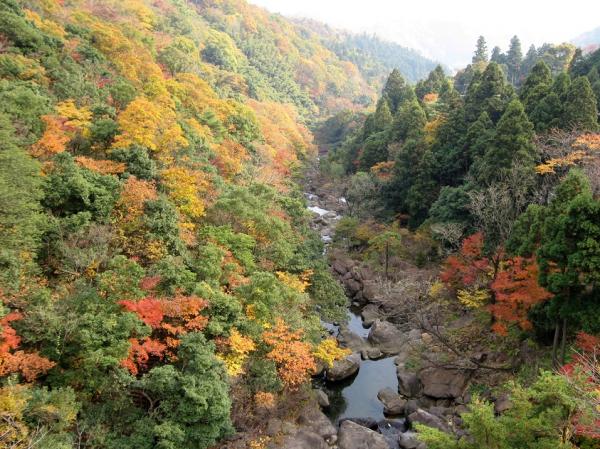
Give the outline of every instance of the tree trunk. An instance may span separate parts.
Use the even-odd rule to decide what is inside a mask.
[[[552,350],[552,364],[555,369],[558,365],[557,360],[557,353],[559,337],[560,327],[559,323],[557,320],[555,327]]]
[[[563,319],[562,335],[561,348],[561,365],[565,365],[566,349],[567,329],[567,318]]]

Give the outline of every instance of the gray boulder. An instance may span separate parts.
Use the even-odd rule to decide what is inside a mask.
[[[361,314],[363,321],[364,326],[369,327],[380,317],[380,310],[378,305],[374,304],[368,304],[362,309]]]
[[[327,380],[332,381],[339,381],[347,378],[352,376],[359,370],[361,358],[359,353],[354,353],[341,360],[334,361],[332,368],[327,368],[326,372],[326,376]]]
[[[422,424],[439,430],[445,432],[450,432],[447,422],[436,416],[424,410],[419,408],[418,410],[412,413],[408,416],[408,420],[412,427],[416,423]]]
[[[405,370],[402,366],[398,366],[397,370],[398,384],[398,390],[400,394],[408,398],[413,398],[417,397],[421,394],[422,388],[421,382],[416,374]]]
[[[318,388],[315,392],[316,398],[318,403],[320,407],[324,408],[328,408],[330,405],[329,397],[328,396],[323,390],[319,389]]]
[[[296,422],[302,427],[318,435],[324,440],[330,441],[337,433],[335,428],[329,419],[325,416],[321,410],[314,406],[308,406],[301,412]]]
[[[435,398],[442,399],[446,398],[450,399],[459,397],[463,394],[468,382],[468,376],[464,371],[458,370],[432,367],[421,370],[418,375],[419,379],[423,386],[423,392],[428,396]]]
[[[380,391],[379,391],[377,396],[379,400],[384,406],[384,413],[390,415],[400,415],[404,413],[405,407],[407,401],[404,399],[396,392],[390,388],[386,388]]]
[[[421,443],[419,441],[416,436],[416,433],[412,432],[407,432],[400,435],[398,441],[399,447],[402,449],[417,449]]]
[[[380,349],[385,355],[393,355],[398,354],[402,350],[406,343],[406,336],[397,328],[393,324],[386,321],[382,321],[378,319],[374,321],[373,325],[372,325],[368,336],[368,340],[371,345]]]
[[[280,446],[275,446],[279,449],[328,449],[329,446],[324,439],[317,434],[306,429],[302,429],[293,435],[285,438]]]
[[[377,297],[379,293],[379,289],[375,281],[371,281],[363,280],[362,284],[363,288],[362,290],[364,299],[368,302],[372,301]]]
[[[389,449],[389,446],[384,437],[380,434],[359,425],[351,421],[344,421],[340,427],[338,443],[339,449]]]

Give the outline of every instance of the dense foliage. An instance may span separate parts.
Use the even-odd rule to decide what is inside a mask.
[[[378,74],[363,75],[360,68],[325,47],[318,36],[304,36],[300,26],[240,1],[35,1],[2,0],[0,6],[0,445],[13,448],[207,448],[243,424],[240,411],[268,405],[303,387],[321,359],[326,365],[347,354],[333,340],[324,338],[319,316],[336,317],[346,304],[345,294],[326,268],[320,238],[309,229],[304,199],[294,179],[302,163],[316,154],[306,123],[344,108],[356,109],[371,102]]]

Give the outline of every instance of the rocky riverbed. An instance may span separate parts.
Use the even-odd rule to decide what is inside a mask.
[[[466,409],[465,404],[469,399],[466,390],[470,379],[467,372],[430,366],[422,361],[416,364],[417,368],[408,363],[414,348],[421,348],[431,341],[431,337],[417,329],[402,330],[396,325],[386,320],[386,315],[377,303],[379,284],[375,275],[369,268],[345,255],[330,255],[332,270],[343,285],[349,298],[348,323],[325,324],[329,332],[336,337],[340,345],[351,350],[352,354],[336,362],[315,379],[315,402],[303,408],[296,423],[269,422],[271,433],[279,436],[276,447],[288,449],[311,449],[328,448],[351,449],[412,449],[425,447],[416,438],[412,428],[418,422],[450,433],[460,422],[460,416]],[[331,242],[335,225],[345,212],[345,200],[339,196],[325,194],[314,190],[306,194],[309,209],[315,214],[311,224],[326,244]]]

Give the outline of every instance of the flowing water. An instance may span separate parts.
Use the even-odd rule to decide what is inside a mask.
[[[380,422],[379,429],[382,434],[397,431],[396,427],[404,425],[404,420],[384,421],[383,404],[376,398],[379,391],[388,387],[396,391],[399,386],[393,357],[376,360],[362,360],[358,374],[341,382],[328,382],[322,378],[314,382],[327,393],[330,401],[330,407],[324,411],[330,419],[335,423],[344,418],[370,418]],[[347,313],[347,320],[345,324],[349,330],[366,340],[370,330],[364,327],[359,308],[349,306]],[[324,216],[332,212],[338,218],[337,212],[328,210],[320,207],[319,196],[312,194],[305,194],[311,205],[308,209],[320,217]],[[333,336],[337,336],[339,329],[338,324],[324,323],[322,324]],[[330,241],[329,235],[333,233],[333,228],[320,229],[323,240],[326,244]],[[346,201],[342,198],[339,203],[343,204]]]

